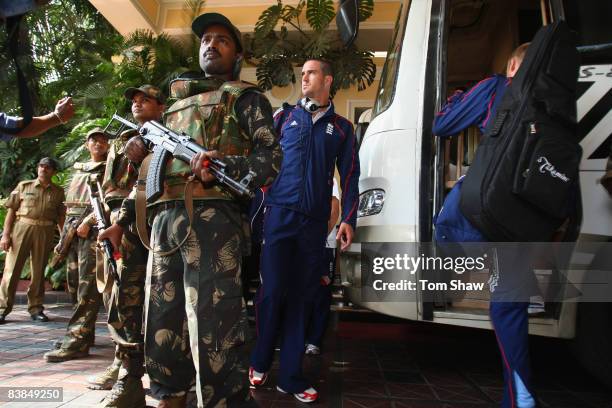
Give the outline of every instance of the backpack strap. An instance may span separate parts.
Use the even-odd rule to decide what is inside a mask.
[[[494,96],[495,100],[490,109],[496,111],[495,117],[487,126],[485,133],[489,136],[494,137],[498,135],[501,130],[509,112],[508,110],[502,110],[498,109],[502,101],[499,97],[504,91],[506,87],[506,83],[507,79],[502,80],[498,80],[495,90]]]

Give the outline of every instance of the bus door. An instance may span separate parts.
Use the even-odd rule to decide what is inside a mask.
[[[541,27],[551,21],[553,9],[549,2],[538,0],[498,0],[475,2],[468,2],[460,0],[450,0],[447,16],[446,46],[442,51],[442,57],[445,62],[442,83],[445,94],[441,102],[458,90],[466,90],[483,79],[494,74],[505,74],[507,61],[513,51],[518,45],[530,41]],[[446,195],[453,187],[459,178],[465,175],[473,161],[481,136],[479,129],[475,126],[449,138],[439,139],[432,135],[436,148],[436,162],[435,166],[433,212],[438,213]],[[424,310],[431,310],[431,315],[441,319],[454,316],[483,321],[472,325],[479,327],[488,326],[488,291],[467,291],[459,296],[454,291],[452,299],[444,292],[437,293],[432,302],[424,306]],[[473,283],[487,282],[490,274],[486,270],[481,273],[466,274],[464,280]],[[537,278],[545,282],[550,276],[550,271],[542,269],[543,276]]]

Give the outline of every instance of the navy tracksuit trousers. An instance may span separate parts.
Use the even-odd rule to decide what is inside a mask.
[[[501,408],[532,408],[536,406],[533,390],[531,388],[531,374],[528,341],[528,302],[490,302],[490,315],[496,336],[502,359],[504,380],[504,391]]]
[[[261,283],[256,300],[256,323],[257,341],[251,356],[251,365],[257,372],[269,372],[272,363],[277,334],[280,333],[280,367],[277,385],[287,392],[298,393],[307,389],[311,386],[302,374],[302,363],[304,352],[306,323],[312,310],[313,301],[320,284],[321,271],[320,266],[324,254],[327,222],[316,220],[298,212],[279,207],[267,207],[264,217],[264,227],[260,271]]]
[[[335,248],[325,248],[325,256],[321,265],[319,268],[321,276],[325,275],[329,277],[331,281],[329,285],[324,285],[321,283],[317,290],[313,304],[313,309],[307,326],[306,343],[321,347],[323,338],[326,331],[330,313],[330,309],[332,298],[332,292],[333,278],[335,271]]]
[[[536,279],[532,269],[532,254],[527,247],[516,244],[505,244],[498,249],[498,259],[499,271],[497,284],[491,295],[491,300],[489,309],[491,321],[495,332],[502,360],[504,380],[504,391],[501,408],[534,408],[536,403],[532,387],[528,335],[528,301],[530,297],[539,293]]]

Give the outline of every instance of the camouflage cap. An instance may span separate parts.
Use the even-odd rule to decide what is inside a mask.
[[[49,157],[45,157],[41,159],[40,160],[38,164],[39,165],[45,165],[54,169],[54,170],[58,170],[58,164],[56,161]]]
[[[236,44],[236,50],[240,54],[243,50],[240,31],[232,24],[228,18],[221,14],[217,13],[206,13],[197,17],[192,23],[192,30],[200,39],[207,28],[212,25],[221,25],[227,28],[230,32]]]
[[[149,84],[145,84],[137,88],[133,87],[127,88],[124,93],[126,99],[131,102],[134,96],[138,93],[142,93],[149,97],[150,97],[156,100],[161,104],[165,104],[166,99],[164,95],[161,90],[157,87]]]
[[[92,129],[86,134],[86,141],[93,136],[97,134],[100,134],[104,136],[108,139],[110,136],[100,127],[96,127]]]

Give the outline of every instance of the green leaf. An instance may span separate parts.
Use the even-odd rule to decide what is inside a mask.
[[[358,11],[359,15],[359,21],[361,22],[366,20],[372,16],[374,9],[374,0],[360,0],[359,3],[359,7]]]
[[[341,89],[349,89],[353,84],[357,85],[358,91],[362,91],[372,84],[375,78],[376,72],[376,66],[374,62],[372,53],[361,51],[354,47],[348,49],[336,51],[327,57],[332,63],[334,70],[334,91]]]
[[[305,0],[300,0],[300,1],[296,7],[288,5],[283,7],[281,15],[281,17],[285,22],[289,22],[290,21],[298,18],[302,12],[302,11],[306,4]]]
[[[278,57],[276,58],[266,58],[261,60],[256,70],[256,75],[258,79],[258,86],[265,90],[269,90],[276,86],[283,87],[295,82],[296,80],[291,62],[287,57]]]
[[[308,57],[317,58],[321,58],[325,56],[331,48],[333,39],[335,38],[333,33],[328,31],[324,31],[319,33],[315,33],[307,43],[304,48],[305,55]]]
[[[255,30],[254,34],[256,39],[261,39],[266,37],[272,31],[273,31],[281,17],[282,9],[282,4],[279,0],[278,4],[274,5],[263,11],[258,20],[255,26]]]
[[[306,15],[309,25],[316,31],[323,31],[335,17],[335,12],[333,2],[332,0],[307,0],[307,6]]]

